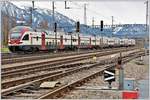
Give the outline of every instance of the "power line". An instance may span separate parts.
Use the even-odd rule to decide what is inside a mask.
[[[145,34],[145,48],[148,48],[146,47],[147,45],[147,35],[149,33],[148,24],[148,0],[144,3],[146,3],[146,32],[147,34]],[[145,49],[145,57],[147,55],[147,51]]]
[[[98,15],[101,15],[99,16],[107,19],[110,20],[110,17],[105,16],[102,14],[98,12],[97,12],[94,10],[87,8],[85,9],[88,11],[94,13]],[[74,2],[72,3],[79,7],[84,7]],[[120,21],[115,19],[114,22],[116,21],[116,22],[120,23]]]
[[[92,19],[92,27],[94,27],[94,21],[95,23],[94,18],[94,16]]]
[[[112,27],[112,38],[113,36],[113,28],[114,30],[113,25],[114,18],[113,20],[114,17],[112,15],[112,24],[111,29]]]
[[[104,15],[100,13],[95,11],[88,8],[87,9],[87,10],[96,14],[103,16],[104,18],[111,19],[109,17],[105,17]],[[72,3],[79,7],[83,7],[82,8],[84,7],[80,5],[74,2]]]
[[[31,20],[30,18],[31,22],[31,29],[33,26],[32,27],[33,20],[32,22],[33,18],[33,14],[34,6],[34,1],[32,1],[32,7],[30,8],[31,16]]]
[[[55,13],[54,9],[55,11],[54,1],[52,1],[52,8],[53,12],[52,10],[53,16],[52,15],[53,19],[53,25],[55,21],[55,18],[54,11]]]

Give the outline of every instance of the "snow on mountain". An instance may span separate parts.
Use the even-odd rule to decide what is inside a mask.
[[[114,30],[113,34],[117,34],[117,32],[121,30],[123,27],[116,27]]]
[[[17,7],[17,6],[9,2],[5,2],[7,1],[3,2],[2,3],[2,12],[9,16],[16,18],[16,20],[21,20],[26,21],[26,23],[30,24],[31,16],[31,8],[26,6],[24,6],[24,10],[22,7],[22,9]],[[33,11],[32,16],[32,20],[33,20],[32,24],[33,28],[37,28],[41,26],[39,25],[43,22],[47,22],[48,24],[48,28],[50,28],[51,30],[52,26],[52,21],[53,23],[52,15],[52,11],[48,9],[44,9],[38,8],[37,9]],[[75,21],[74,21],[71,19],[57,12],[55,12],[55,21],[57,22],[58,26],[64,26],[62,25],[70,26],[75,25]]]
[[[24,6],[20,8],[10,2],[5,1],[1,3],[1,8],[2,14],[9,16],[10,19],[15,19],[17,21],[21,21],[19,20],[25,21],[26,24],[30,26],[31,20],[31,7],[27,6]],[[33,11],[32,16],[32,27],[35,28],[39,28],[42,26],[40,25],[46,26],[42,29],[46,28],[48,30],[52,30],[53,28],[53,21],[52,10],[39,8],[37,8]],[[124,35],[131,36],[143,36],[141,35],[145,34],[145,25],[141,24],[127,24],[121,27],[116,27],[114,30],[113,34],[116,36],[126,36]],[[75,30],[75,23],[77,23],[73,20],[64,15],[57,12],[55,12],[54,17],[55,21],[57,22],[57,26],[62,30],[66,32],[74,32]],[[80,32],[84,34],[101,35],[110,36],[112,35],[112,31],[110,27],[108,28],[104,28],[104,32],[103,30],[101,33],[100,28],[94,28],[90,26],[80,25]]]
[[[134,36],[138,37],[136,36],[140,37],[144,37],[146,34],[146,25],[144,24],[126,24],[121,28],[119,28],[119,31],[118,29],[115,35],[117,36],[121,36],[121,35],[123,36],[136,37]]]

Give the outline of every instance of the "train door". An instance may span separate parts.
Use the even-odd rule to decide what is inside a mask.
[[[72,38],[72,34],[70,35],[71,37],[71,47],[69,48],[73,49],[73,40],[75,39]]]
[[[100,37],[100,44],[99,42],[100,48],[103,48],[103,43],[102,45],[103,40],[102,42],[102,37]]]
[[[24,35],[22,39],[22,41],[23,45],[22,50],[27,51],[28,51],[32,52],[33,50],[31,42],[30,35],[28,33]]]
[[[92,48],[91,43],[91,38],[90,36],[89,44],[89,48]]]
[[[60,36],[60,49],[64,49],[63,40],[63,36]]]
[[[81,39],[78,33],[78,48],[80,48],[80,39]]]
[[[29,38],[29,34],[25,34],[22,39],[22,42],[26,45],[30,45]]]
[[[97,40],[96,39],[96,34],[95,37],[95,48],[97,44],[96,45]]]
[[[46,50],[45,39],[45,34],[46,33],[42,32],[41,37],[41,48],[42,50]]]

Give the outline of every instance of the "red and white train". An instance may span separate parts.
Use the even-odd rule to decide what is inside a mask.
[[[78,33],[74,33],[70,35],[69,34],[65,34],[62,32],[57,32],[57,34],[56,34],[53,32],[34,32],[32,28],[25,26],[16,26],[15,28],[11,29],[11,31],[9,33],[9,37],[8,46],[11,52],[24,51],[30,51],[30,52],[42,50],[58,50],[73,49],[71,50],[80,49],[84,49],[103,48],[113,47],[126,46],[133,46],[136,44],[134,39],[122,39],[114,37],[109,38],[109,37],[92,36],[88,35],[83,35]]]

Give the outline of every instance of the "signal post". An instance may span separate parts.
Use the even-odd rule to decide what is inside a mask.
[[[55,37],[55,46],[56,44],[55,48],[55,52],[57,52],[57,47],[58,49],[57,42],[57,23],[55,21],[54,25],[54,29]]]
[[[124,88],[124,70],[122,64],[122,53],[120,51],[120,57],[118,57],[117,65],[116,66],[116,70],[118,73],[118,77],[119,79],[118,78],[119,84],[118,90],[119,88],[119,90],[123,90]]]
[[[76,24],[76,31],[78,35],[78,52],[80,48],[80,34],[79,36],[80,28],[80,23],[79,20]]]

